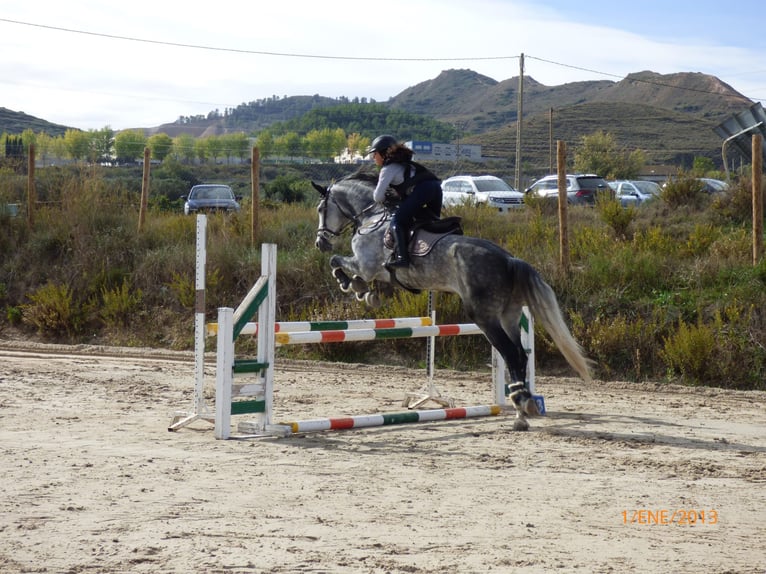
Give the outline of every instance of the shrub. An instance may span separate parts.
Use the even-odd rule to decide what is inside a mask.
[[[671,207],[679,207],[684,205],[699,208],[706,204],[709,200],[708,196],[703,190],[703,184],[698,180],[682,173],[676,177],[669,180],[661,194],[661,199]]]
[[[632,206],[623,208],[619,200],[614,199],[603,196],[598,196],[596,203],[596,207],[603,221],[611,227],[617,239],[627,239],[629,227],[636,217],[636,209]]]
[[[127,281],[123,281],[122,286],[111,289],[104,288],[102,291],[102,305],[99,311],[99,315],[106,326],[113,327],[125,326],[128,322],[131,316],[134,315],[142,300],[142,293],[140,289],[134,292],[131,291]]]
[[[753,308],[745,312],[738,304],[732,304],[722,312],[716,312],[711,322],[706,322],[700,317],[695,325],[681,321],[676,332],[665,339],[660,354],[667,366],[669,376],[680,376],[684,382],[697,385],[724,386],[730,388],[755,389],[766,389],[764,378],[764,371],[766,363],[766,349],[753,344],[753,335],[748,328],[752,323]]]
[[[36,328],[39,334],[48,337],[52,337],[64,335],[70,336],[81,332],[86,322],[87,307],[78,303],[74,298],[73,293],[67,285],[48,283],[38,289],[28,297],[31,303],[23,306],[23,320]]]

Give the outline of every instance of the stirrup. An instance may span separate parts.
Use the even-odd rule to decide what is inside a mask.
[[[387,263],[385,267],[401,268],[405,268],[410,266],[410,260],[405,258],[396,258],[396,259]]]

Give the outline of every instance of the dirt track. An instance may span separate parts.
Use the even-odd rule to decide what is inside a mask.
[[[545,396],[549,416],[533,420],[530,433],[511,432],[512,419],[506,416],[250,441],[215,441],[209,424],[200,421],[173,434],[165,431],[174,411],[192,406],[193,362],[189,354],[125,350],[49,347],[25,348],[0,340],[0,443],[3,465],[0,529],[0,572],[112,573],[397,572],[420,573],[513,572],[699,572],[764,573],[766,567],[766,393],[738,393],[647,384],[594,383],[585,387],[576,379],[538,377],[538,391]],[[277,370],[276,411],[290,419],[398,411],[405,392],[416,390],[424,383],[424,372],[353,365],[284,363]],[[489,373],[437,372],[440,389],[463,405],[491,402]]]

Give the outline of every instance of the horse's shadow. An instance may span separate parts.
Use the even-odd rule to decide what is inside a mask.
[[[548,412],[553,422],[538,430],[555,436],[568,437],[584,440],[624,442],[633,445],[667,446],[684,449],[719,451],[735,451],[749,453],[766,453],[766,447],[734,442],[720,438],[697,438],[684,435],[680,432],[695,428],[694,425],[668,421],[651,417],[631,415],[589,414],[566,412]],[[609,431],[591,427],[595,425],[615,424],[633,426],[636,431]]]

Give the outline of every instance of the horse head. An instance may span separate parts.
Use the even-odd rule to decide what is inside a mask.
[[[326,252],[331,250],[335,239],[351,226],[356,230],[361,224],[361,219],[363,215],[374,203],[372,199],[373,180],[368,176],[363,177],[358,174],[354,174],[324,187],[312,181],[311,183],[321,197],[317,210],[319,220],[315,245],[320,251]]]

